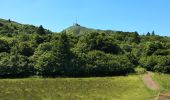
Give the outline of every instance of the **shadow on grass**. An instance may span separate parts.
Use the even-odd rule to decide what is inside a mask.
[[[80,76],[74,75],[76,76],[72,75],[50,75],[52,76],[48,75],[34,75],[30,76],[26,75],[22,76],[18,75],[10,75],[0,76],[0,79],[17,79],[32,78],[87,78],[102,77],[112,77],[121,76],[136,75],[135,73],[129,73],[131,74],[127,74],[117,75],[119,74],[115,75],[117,74],[111,75],[88,75]]]

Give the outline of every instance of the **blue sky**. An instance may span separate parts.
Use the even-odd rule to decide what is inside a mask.
[[[170,0],[1,0],[0,7],[0,18],[9,19],[22,23],[28,24],[32,24],[37,26],[42,25],[46,28],[56,32],[58,32],[67,27],[71,26],[76,19],[76,16],[80,25],[92,28],[101,29],[121,30],[124,31],[136,31],[142,34],[147,32],[151,32],[154,30],[156,34],[170,36]]]

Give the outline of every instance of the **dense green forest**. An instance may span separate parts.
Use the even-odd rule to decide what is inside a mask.
[[[170,73],[170,37],[157,35],[154,31],[150,33],[149,32],[144,35],[139,35],[138,32],[127,32],[107,30],[98,30],[86,28],[81,26],[77,24],[66,29],[59,33],[55,33],[43,28],[43,26],[35,27],[37,26],[21,24],[10,20],[0,19],[0,77],[22,77],[37,76],[54,77],[59,76],[76,77],[99,76],[125,75],[129,73],[134,73],[138,69],[146,69],[146,70],[164,73]]]

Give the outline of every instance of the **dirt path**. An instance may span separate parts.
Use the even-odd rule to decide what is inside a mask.
[[[145,85],[150,89],[154,90],[158,90],[159,88],[158,84],[152,79],[152,73],[150,72],[145,73],[142,77],[142,79]]]
[[[158,90],[159,88],[159,86],[152,78],[153,73],[149,72],[145,73],[142,77],[142,79],[145,85],[150,89],[154,90]],[[170,100],[170,93],[159,93],[158,97],[155,99],[153,100]]]
[[[161,93],[158,98],[157,100],[170,100],[170,93]]]

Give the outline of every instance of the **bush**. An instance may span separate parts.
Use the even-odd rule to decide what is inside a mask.
[[[0,77],[25,77],[35,75],[35,71],[34,67],[30,66],[29,65],[29,61],[27,57],[20,55],[11,55],[7,53],[1,53],[0,56]]]
[[[139,61],[140,66],[142,66],[148,70],[150,71],[154,71],[154,66],[157,65],[156,56],[147,56],[145,57],[141,57]]]
[[[88,67],[90,72],[89,73],[96,76],[103,76],[120,75],[124,75],[128,73],[133,72],[133,65],[129,60],[127,57],[122,55],[121,57],[120,55],[118,56],[109,54],[105,54],[105,53],[101,51],[95,51],[97,50],[88,52],[87,57],[87,67]]]
[[[134,69],[135,71],[135,73],[140,74],[144,74],[146,71],[146,69],[140,66],[139,66]]]
[[[10,48],[8,42],[5,40],[0,39],[0,53],[3,52],[9,52]]]

